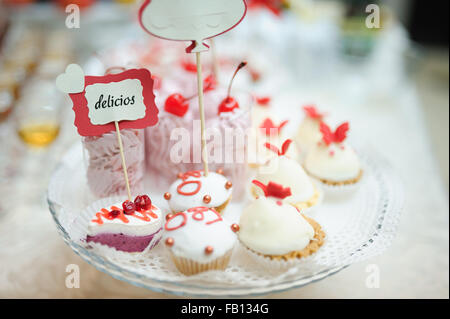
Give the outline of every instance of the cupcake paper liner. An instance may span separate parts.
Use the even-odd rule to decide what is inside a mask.
[[[314,176],[310,176],[318,183],[319,183],[327,196],[341,196],[350,195],[356,191],[361,185],[361,181],[364,177],[364,172],[365,171],[361,170],[359,175],[354,180],[346,182],[339,183],[327,182]]]
[[[306,216],[302,214],[304,218],[308,221],[314,229],[315,234],[313,239],[310,242],[303,250],[299,251],[295,251],[287,254],[276,256],[268,255],[264,255],[254,251],[246,246],[241,242],[242,245],[255,262],[266,268],[274,270],[286,270],[289,268],[297,266],[303,262],[306,258],[317,252],[324,243],[326,235],[319,224],[313,219]]]
[[[170,253],[172,259],[177,269],[184,275],[189,276],[197,274],[203,272],[213,270],[225,270],[228,265],[231,258],[232,253],[233,249],[231,249],[224,255],[215,259],[210,262],[206,263],[201,263],[188,258],[181,257],[177,256],[171,252]]]

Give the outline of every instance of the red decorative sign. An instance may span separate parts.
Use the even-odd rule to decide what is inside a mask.
[[[77,93],[68,93],[73,103],[73,109],[75,113],[75,124],[81,136],[97,136],[115,130],[115,121],[120,122],[120,129],[141,129],[146,127],[155,125],[158,121],[158,110],[155,104],[155,97],[153,91],[153,86],[154,82],[150,72],[146,69],[132,69],[116,74],[110,74],[103,76],[84,76],[84,91]]]

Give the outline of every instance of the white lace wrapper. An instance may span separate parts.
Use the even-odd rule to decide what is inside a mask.
[[[87,137],[83,138],[83,144],[87,154],[87,176],[88,184],[92,193],[99,198],[126,194],[126,187],[117,137],[115,130],[98,137]],[[124,153],[131,190],[133,194],[138,194],[142,193],[143,187],[143,180],[145,172],[145,164],[144,159],[145,153],[144,134],[144,130],[121,130],[121,135]]]
[[[54,174],[49,186],[49,200],[50,208],[59,231],[68,245],[84,259],[99,269],[119,279],[150,289],[180,294],[218,296],[236,296],[275,291],[306,284],[333,273],[353,263],[362,261],[381,253],[390,245],[395,235],[403,202],[403,194],[401,185],[388,164],[376,154],[365,152],[360,153],[364,165],[365,175],[356,191],[349,196],[333,198],[326,197],[312,216],[322,227],[326,234],[325,243],[315,254],[287,265],[281,264],[268,265],[249,254],[243,246],[239,244],[235,248],[229,265],[225,271],[213,271],[187,277],[178,272],[171,260],[163,244],[159,244],[148,252],[141,254],[126,254],[102,247],[86,248],[86,243],[82,240],[86,234],[86,223],[93,211],[85,210],[89,203],[83,195],[86,186],[82,183],[84,174],[81,153],[75,149],[70,151]],[[240,214],[249,201],[245,199],[231,202],[224,214],[224,218],[232,222],[238,222]],[[164,191],[150,185],[145,190],[150,196],[155,204],[165,212],[169,211],[167,204],[162,195]],[[112,198],[111,202],[116,202],[119,198]]]

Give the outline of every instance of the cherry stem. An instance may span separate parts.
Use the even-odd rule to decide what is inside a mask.
[[[205,92],[210,89],[213,85],[214,84],[210,83],[203,89],[203,92]],[[187,98],[185,98],[185,101],[189,101],[198,96],[198,93],[195,94]]]
[[[248,64],[246,63],[248,62],[244,61],[239,64],[234,73],[229,84],[227,92],[227,99],[229,98],[231,94],[231,90],[233,82],[238,72]]]

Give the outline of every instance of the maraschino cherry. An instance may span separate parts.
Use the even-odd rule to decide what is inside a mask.
[[[164,108],[166,112],[182,117],[186,114],[189,108],[189,101],[198,95],[196,95],[186,98],[182,94],[178,93],[174,93],[167,98],[165,102],[165,106]],[[216,80],[213,75],[209,75],[211,76],[206,77],[204,81],[204,93],[209,91],[214,90],[217,84]]]
[[[165,102],[165,106],[164,108],[166,112],[182,117],[185,115],[188,110],[189,106],[189,99],[186,99],[183,95],[178,93],[174,93],[167,98]]]
[[[239,104],[238,103],[231,95],[231,90],[233,82],[236,76],[239,71],[240,70],[247,65],[247,62],[243,61],[245,62],[241,62],[235,71],[229,84],[227,93],[227,97],[223,100],[219,106],[218,111],[219,116],[222,113],[228,112],[232,112],[234,109],[239,108]]]
[[[139,195],[135,197],[134,203],[137,211],[145,210],[149,210],[151,208],[152,204],[152,202],[148,195]]]

